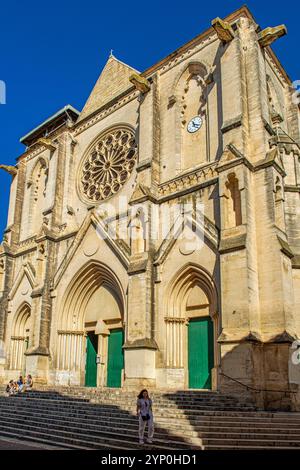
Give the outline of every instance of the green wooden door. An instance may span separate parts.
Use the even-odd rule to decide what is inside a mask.
[[[124,366],[124,359],[122,346],[123,346],[123,330],[111,330],[108,341],[108,355],[107,378],[107,387],[121,387],[121,376],[122,370]]]
[[[85,386],[90,387],[97,387],[97,365],[96,361],[98,344],[98,337],[93,333],[89,333],[87,337],[86,358],[86,367],[85,382]]]
[[[189,388],[210,389],[211,387],[211,370],[214,365],[214,348],[213,327],[213,323],[210,317],[199,318],[190,320],[188,327],[188,358],[189,380]]]

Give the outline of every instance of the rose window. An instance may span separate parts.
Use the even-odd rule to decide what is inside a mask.
[[[137,154],[137,145],[135,139],[133,130],[126,128],[120,128],[108,132],[101,137],[90,150],[82,164],[80,172],[80,189],[84,196],[90,201],[100,201],[108,198],[118,192],[129,178],[136,162]]]

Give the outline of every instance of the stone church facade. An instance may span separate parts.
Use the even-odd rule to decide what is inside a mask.
[[[209,29],[143,73],[138,72],[111,55],[81,113],[68,105],[21,139],[26,148],[14,167],[1,165],[12,177],[8,221],[0,251],[0,377],[3,382],[22,373],[31,373],[37,383],[131,388],[144,386],[163,389],[207,389],[245,392],[245,386],[266,391],[254,395],[271,404],[292,401],[298,382],[291,378],[290,357],[293,343],[300,335],[300,319],[299,108],[293,97],[291,81],[270,47],[271,43],[287,32],[284,26],[260,29],[247,7],[243,7],[223,20],[216,18]]]

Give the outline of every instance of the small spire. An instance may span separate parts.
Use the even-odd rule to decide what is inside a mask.
[[[111,49],[110,52],[109,58],[114,57],[113,53],[113,49]]]

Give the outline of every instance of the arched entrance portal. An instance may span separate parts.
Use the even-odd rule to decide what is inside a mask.
[[[213,377],[213,370],[217,363],[217,348],[215,340],[218,332],[217,298],[215,285],[210,275],[202,268],[193,264],[189,264],[180,270],[174,278],[170,285],[167,300],[165,321],[166,333],[166,362],[167,368],[171,369],[173,374],[182,377],[182,385],[187,388],[204,389],[214,388]]]
[[[109,268],[98,262],[91,262],[82,269],[75,277],[68,289],[62,305],[61,316],[58,332],[57,367],[58,383],[79,384],[91,387],[101,386],[120,387],[122,383],[124,365],[123,352],[123,345],[124,341],[123,328],[124,298],[121,286],[117,278]]]
[[[11,339],[10,350],[10,361],[9,368],[15,371],[19,374],[25,375],[25,353],[29,346],[30,333],[31,327],[31,309],[28,303],[23,303],[17,312],[13,323]]]

